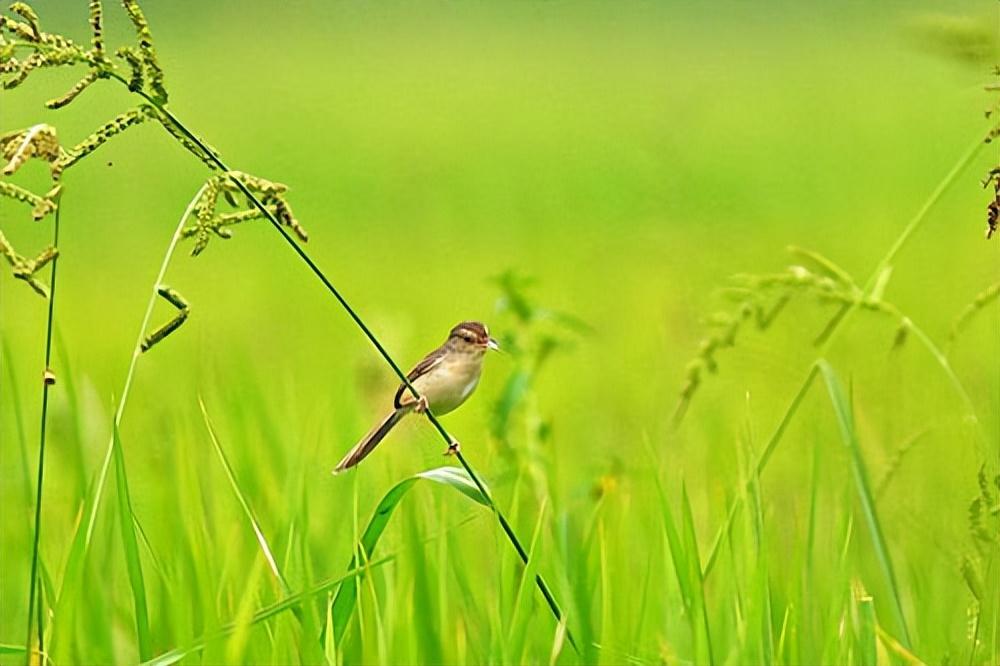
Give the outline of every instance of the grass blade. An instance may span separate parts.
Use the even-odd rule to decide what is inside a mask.
[[[256,515],[231,466],[212,423],[203,400],[199,395],[199,405],[208,434],[235,496],[241,507],[249,523],[271,572],[279,584],[283,595],[291,595],[292,591],[274,556]],[[303,613],[301,608],[292,608],[293,614],[307,636],[314,636],[318,635],[318,629],[311,620],[309,614]],[[307,661],[322,660],[321,649],[310,640],[302,640],[300,647]]]
[[[299,605],[305,600],[324,593],[345,582],[393,560],[395,556],[388,556],[358,569],[353,569],[343,576],[322,582],[302,592],[288,596],[280,601],[265,607],[255,612],[249,622],[231,622],[208,634],[204,635],[187,646],[172,650],[147,661],[142,662],[141,666],[169,666],[202,649],[207,643],[231,634],[239,628],[259,624]]]
[[[416,482],[422,479],[442,484],[452,488],[474,501],[488,507],[489,503],[463,470],[453,467],[441,467],[418,473],[398,483],[389,490],[377,506],[360,540],[359,551],[365,559],[371,556],[394,511],[410,489]],[[338,644],[342,642],[347,624],[353,612],[357,599],[357,581],[351,580],[349,584],[344,584],[338,589],[332,605],[332,621],[334,641]],[[357,563],[357,557],[353,555],[348,568],[353,570]]]
[[[232,489],[254,533],[256,539],[271,571],[279,583],[284,594],[290,594],[290,589],[284,576],[277,564],[260,524],[241,487],[226,456],[209,416],[203,400],[199,396],[199,404],[210,439]]]
[[[876,622],[873,598],[866,592],[859,582],[855,589],[856,637],[859,655],[859,662],[861,666],[877,666]]]
[[[130,586],[132,591],[137,635],[140,659],[144,661],[151,657],[151,638],[145,588],[128,487],[123,453],[119,430],[115,424],[113,431],[113,447],[122,542]]]
[[[883,531],[877,514],[875,501],[864,463],[855,427],[851,406],[841,383],[835,371],[825,360],[820,360],[817,364],[825,380],[830,398],[834,408],[843,440],[850,453],[853,475],[864,518],[869,530],[883,576],[891,594],[893,614],[901,632],[903,646],[909,650],[912,645],[903,609],[897,581]]]
[[[690,615],[693,604],[693,596],[687,573],[689,569],[687,557],[682,545],[659,475],[655,473],[654,478],[660,502],[663,524],[663,528],[670,553],[678,585],[686,612]]]
[[[528,660],[524,652],[530,613],[531,590],[538,566],[537,547],[547,506],[547,498],[542,500],[528,552],[528,563],[524,568],[515,598],[513,614],[510,621],[511,631],[507,640],[510,647],[510,652],[518,662],[523,663]]]
[[[701,629],[696,636],[696,643],[699,663],[707,663],[712,666],[714,661],[708,613],[704,591],[704,583],[696,534],[694,524],[693,514],[686,488],[682,484],[682,508],[683,546],[688,555],[688,569],[687,574],[693,594],[694,607],[692,617],[692,622],[696,622],[694,615],[701,615]],[[702,656],[702,651],[707,660]]]

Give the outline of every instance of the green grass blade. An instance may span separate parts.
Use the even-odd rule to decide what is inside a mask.
[[[697,621],[694,615],[701,615],[701,631],[696,639],[699,655],[697,661],[701,663],[707,663],[700,653],[703,652],[710,666],[714,664],[714,660],[707,606],[705,597],[701,563],[694,523],[693,514],[686,488],[682,484],[682,512],[683,546],[688,555],[688,569],[686,573],[693,593],[694,609],[692,621]]]
[[[284,594],[290,594],[289,586],[273,555],[270,547],[257,518],[236,476],[222,447],[203,400],[199,396],[199,404],[205,425],[210,439],[232,489],[253,531],[261,550],[272,573],[278,581]]]
[[[681,544],[680,537],[661,482],[658,473],[654,477],[660,503],[663,528],[670,553],[678,585],[686,611],[690,614],[693,603],[693,596],[687,573],[689,569],[686,554]]]
[[[219,459],[233,492],[245,515],[270,571],[278,582],[284,595],[290,595],[292,591],[284,574],[278,564],[258,519],[222,447],[221,442],[210,418],[203,400],[199,395],[199,405],[208,434],[216,454]],[[320,632],[308,615],[299,608],[293,608],[292,612],[307,636],[315,636]],[[321,647],[308,639],[303,641],[300,646],[307,661],[322,660]]]
[[[891,595],[893,613],[902,635],[902,643],[905,648],[911,649],[911,642],[909,632],[902,606],[898,585],[885,537],[877,514],[875,500],[871,488],[855,428],[851,406],[843,387],[835,371],[825,360],[820,360],[817,364],[825,380],[830,398],[834,408],[843,440],[849,451],[852,464],[852,471],[863,515],[871,537],[882,573]]]
[[[785,431],[798,411],[817,374],[817,367],[815,363],[810,369],[805,379],[782,416],[779,422],[764,448],[755,466],[755,476],[761,476],[769,461],[771,456],[783,437]],[[703,569],[702,578],[707,579],[715,565],[724,537],[728,534],[736,514],[744,499],[744,494],[740,493],[733,499],[727,514],[726,521],[719,529],[714,540]]]
[[[366,566],[351,570],[345,575],[319,583],[304,591],[287,597],[278,602],[262,608],[254,613],[250,621],[241,623],[231,622],[208,634],[204,635],[185,647],[177,648],[144,662],[140,666],[169,666],[202,649],[207,643],[229,635],[241,627],[256,625],[300,605],[303,601],[329,591],[345,582],[393,560],[395,556],[387,556]]]
[[[857,618],[856,638],[858,647],[860,666],[877,666],[876,622],[873,598],[859,586],[855,593],[855,607]]]
[[[361,538],[360,550],[366,558],[371,556],[394,511],[410,489],[416,482],[422,479],[431,481],[451,487],[470,499],[488,507],[489,503],[464,471],[454,467],[442,467],[418,473],[398,483],[389,490],[377,506]],[[350,584],[343,585],[337,590],[332,609],[332,623],[335,641],[339,645],[343,638],[346,627],[355,607],[357,598],[357,586],[352,580]],[[348,567],[350,570],[356,566],[357,557],[353,556]]]
[[[547,497],[542,502],[528,551],[528,563],[524,568],[515,598],[513,614],[510,623],[511,629],[508,641],[510,652],[518,662],[523,663],[527,659],[524,650],[529,622],[531,602],[533,598],[531,589],[533,585],[538,566],[537,547],[547,506]]]
[[[484,497],[468,475],[462,468],[446,466],[417,473],[414,477],[434,481],[446,485],[456,490],[472,500],[486,507],[490,506],[488,499]]]
[[[129,493],[125,465],[120,436],[117,426],[113,427],[114,446],[114,456],[121,535],[129,582],[132,591],[136,628],[140,659],[144,661],[150,658],[152,645],[145,588],[139,552],[138,542],[134,526],[132,509]]]

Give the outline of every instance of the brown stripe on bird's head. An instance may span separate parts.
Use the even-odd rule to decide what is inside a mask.
[[[451,338],[457,337],[472,343],[482,345],[487,345],[491,340],[488,329],[485,324],[477,321],[465,321],[459,323],[451,329],[449,336]]]

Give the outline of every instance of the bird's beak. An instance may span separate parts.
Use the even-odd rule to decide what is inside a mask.
[[[500,350],[500,347],[498,343],[494,338],[490,337],[487,343],[487,348],[494,350]]]

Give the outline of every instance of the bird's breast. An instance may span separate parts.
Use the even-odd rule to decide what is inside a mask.
[[[445,359],[437,366],[414,382],[416,389],[426,397],[431,408],[435,414],[444,414],[453,410],[465,402],[478,385],[482,367],[482,357],[472,357],[464,354],[453,359]]]

